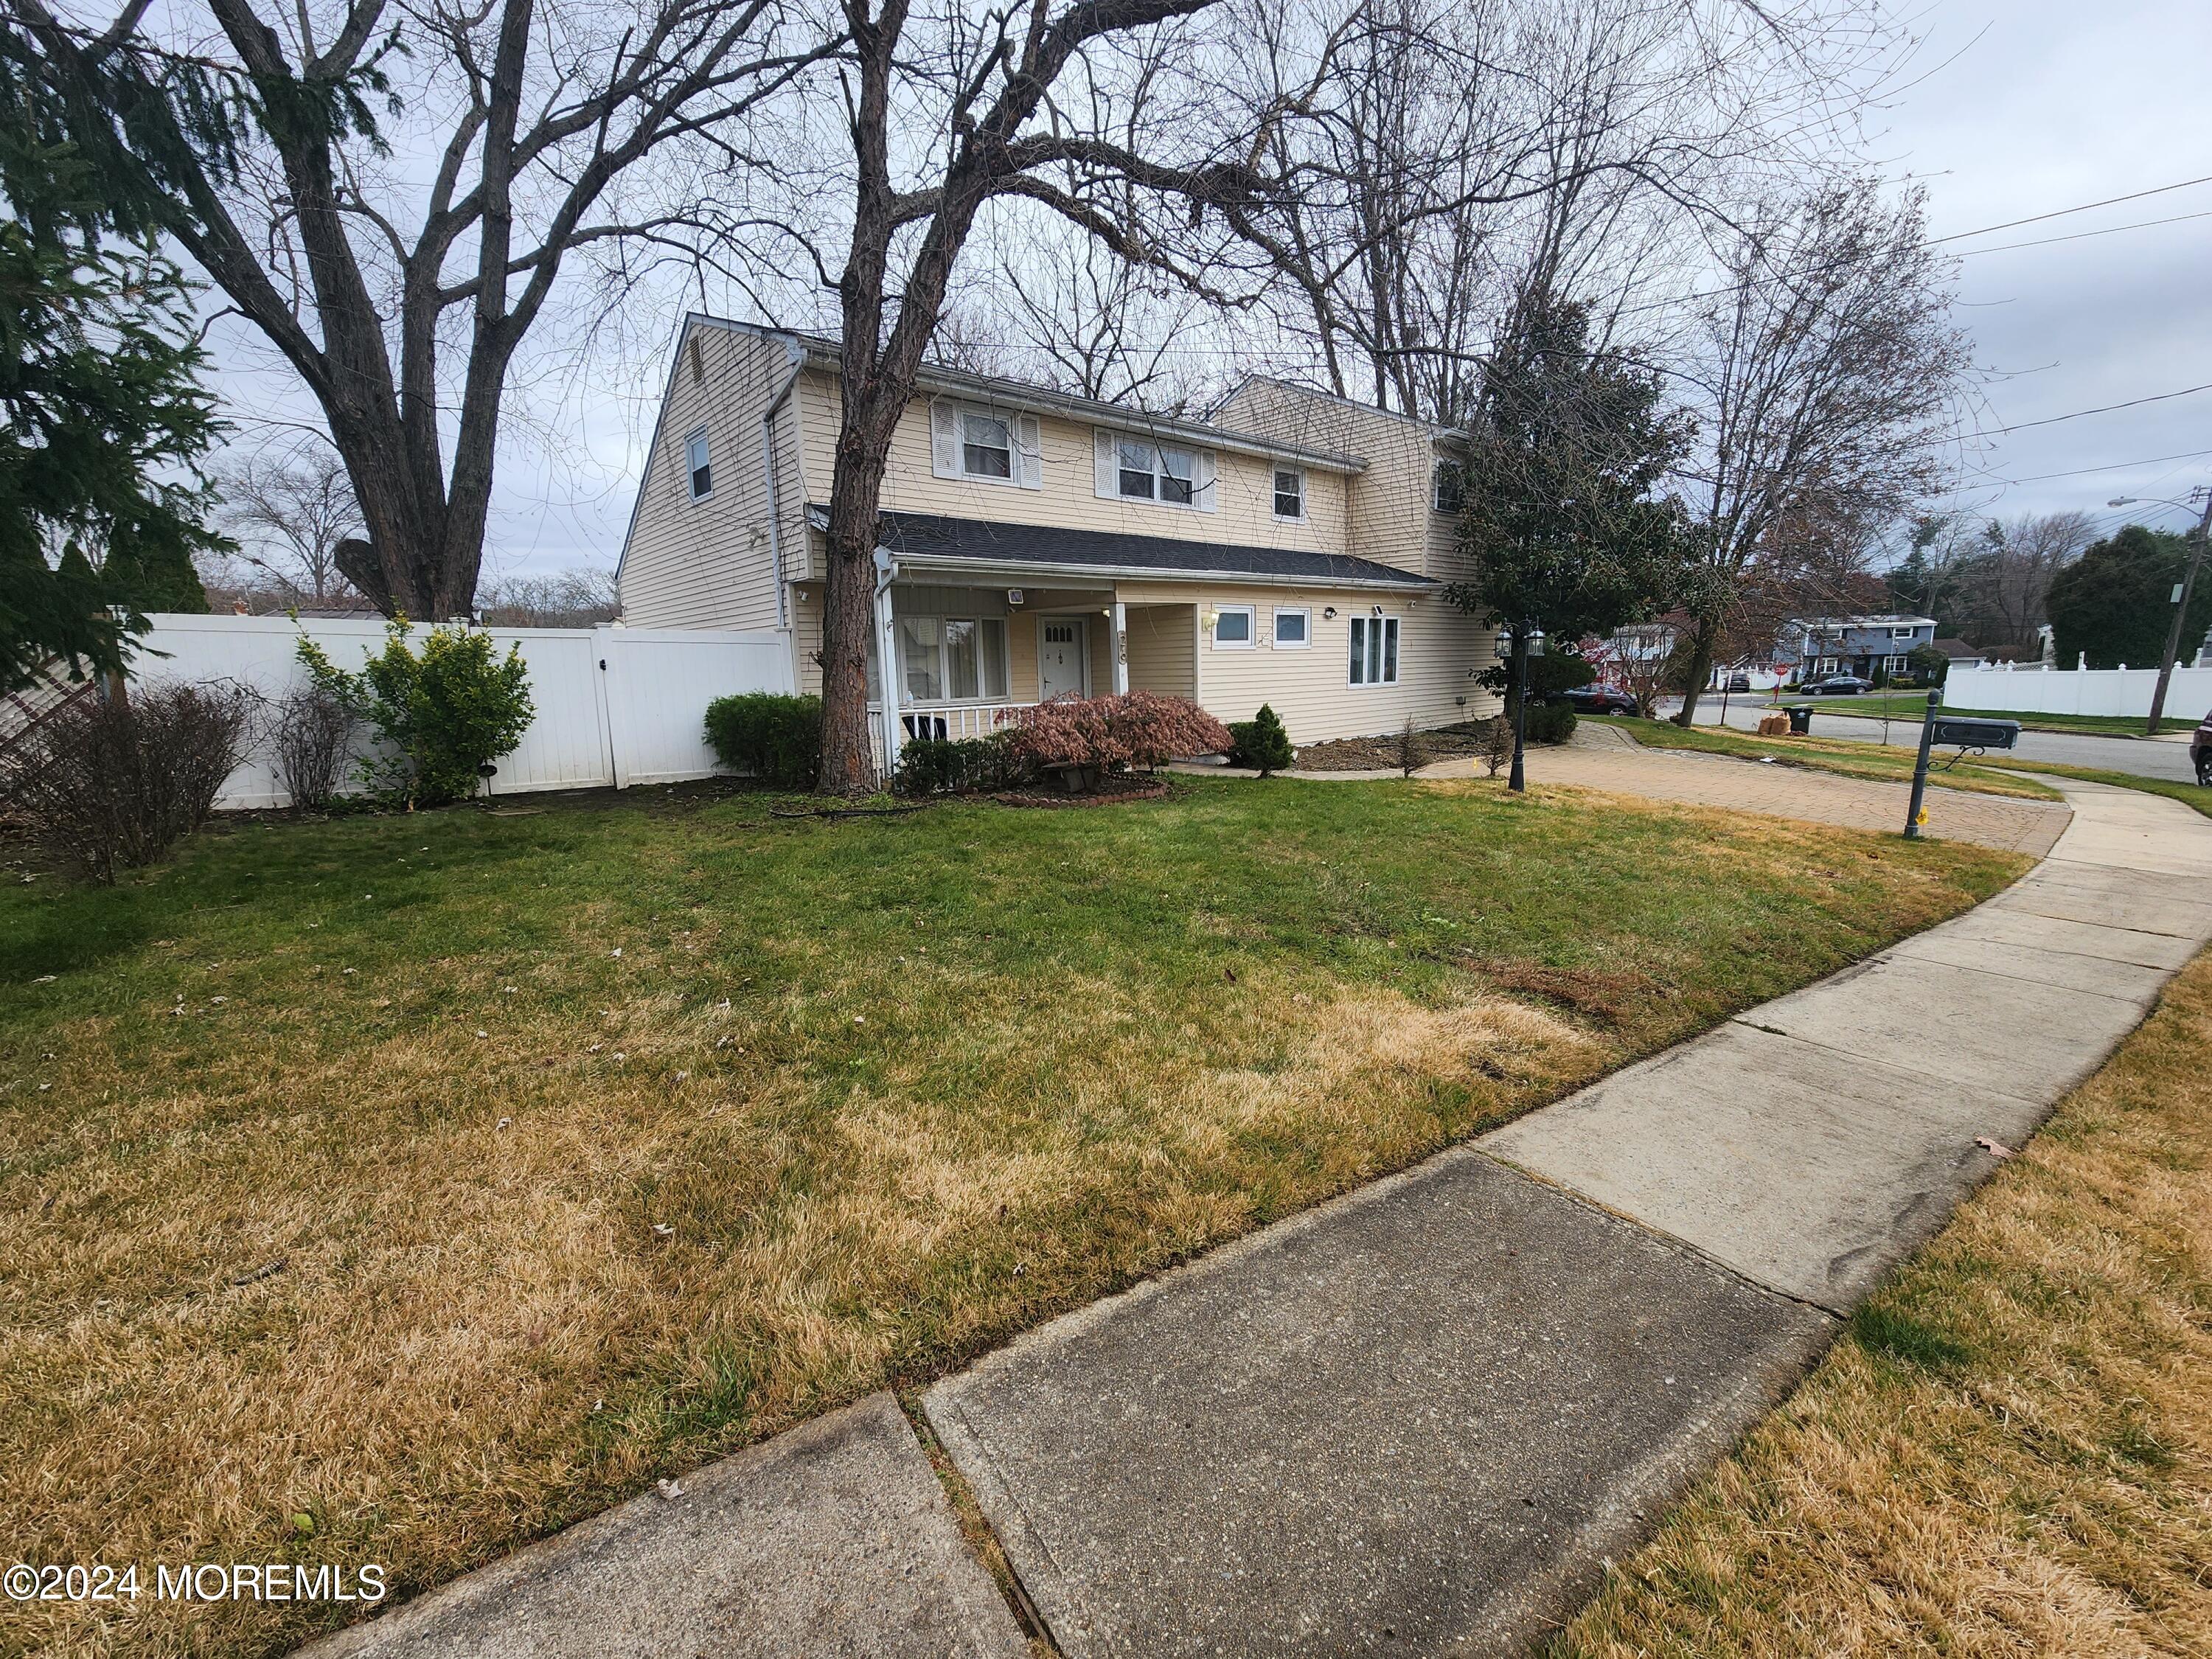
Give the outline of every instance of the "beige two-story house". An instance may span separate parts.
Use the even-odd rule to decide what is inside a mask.
[[[1495,632],[1448,603],[1442,589],[1462,573],[1455,545],[1457,475],[1449,433],[1276,380],[1249,380],[1203,420],[1174,419],[990,377],[930,368],[894,439],[882,494],[877,636],[870,690],[886,750],[911,735],[979,736],[1018,708],[1055,696],[1144,690],[1188,697],[1226,721],[1273,704],[1298,743],[1447,723],[1496,709],[1471,677],[1496,660]],[[695,314],[684,326],[619,568],[622,613],[630,626],[778,629],[788,639],[796,684],[818,686],[825,513],[841,404],[834,342]]]

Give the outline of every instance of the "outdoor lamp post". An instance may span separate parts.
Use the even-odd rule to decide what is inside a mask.
[[[2208,528],[2212,528],[2212,492],[2199,485],[2186,503],[2165,498],[2116,497],[2107,503],[2116,507],[2148,501],[2188,509],[2202,497],[2204,507],[2191,534],[2195,544],[2182,582],[2174,589],[2172,602],[2175,608],[2146,726],[2146,736],[2158,735],[2193,589],[2206,549]]]
[[[1509,780],[1509,791],[1518,793],[1525,792],[1524,758],[1526,712],[1528,702],[1528,661],[1530,656],[1542,653],[1544,636],[1540,629],[1531,628],[1517,635],[1508,629],[1500,638],[1513,642],[1513,680],[1515,697],[1514,745]]]

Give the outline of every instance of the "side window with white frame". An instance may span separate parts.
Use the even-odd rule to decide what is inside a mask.
[[[690,497],[695,501],[704,500],[712,494],[712,476],[708,434],[703,426],[687,435],[685,447]]]
[[[1433,477],[1433,506],[1436,512],[1455,515],[1463,511],[1465,504],[1465,470],[1460,462],[1447,459],[1436,462]]]
[[[1302,468],[1276,467],[1273,473],[1273,514],[1279,520],[1302,520],[1305,516],[1305,476]]]
[[[1917,630],[1915,626],[1905,626],[1893,627],[1891,630],[1891,637],[1895,640],[1910,640],[1915,637]]]
[[[1215,457],[1213,452],[1160,443],[1103,428],[1097,429],[1096,495],[1103,498],[1148,502],[1206,512],[1214,511]]]
[[[1255,607],[1248,605],[1216,606],[1213,626],[1213,643],[1216,648],[1249,650],[1255,647]]]
[[[1399,678],[1400,618],[1370,616],[1352,617],[1349,631],[1348,682],[1352,686],[1395,684]]]
[[[899,617],[897,627],[904,700],[918,702],[1004,700],[1008,695],[1008,624],[1003,617],[967,618],[921,615]]]
[[[1038,416],[939,398],[928,406],[933,477],[1037,489],[1042,488],[1041,428]]]
[[[1308,649],[1311,642],[1311,612],[1308,607],[1278,607],[1273,613],[1273,646],[1279,649]]]

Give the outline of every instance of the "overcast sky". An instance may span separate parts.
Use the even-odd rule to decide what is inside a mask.
[[[1918,66],[1926,76],[1891,111],[1877,150],[1882,159],[1926,180],[1936,238],[2212,174],[2212,123],[2200,88],[2212,56],[2212,5],[2105,0],[1944,0],[1926,13]],[[2212,216],[1969,256],[1961,261],[1959,316],[1991,379],[1978,421],[1992,429],[2212,382]],[[2212,476],[2212,454],[2056,478],[2046,475],[2212,449],[2212,392],[1998,435],[1969,471],[2034,482],[1961,489],[1959,504],[2004,514],[2082,507],[2114,524],[2133,516],[2173,526],[2186,521],[2179,508],[2106,509],[2114,495],[2185,496],[2192,483]],[[2000,246],[2185,215],[2212,215],[2212,183],[1948,244],[1957,250]]]
[[[2212,127],[2200,85],[2212,60],[2212,4],[2120,0],[1935,0],[1919,17],[1924,41],[1904,79],[1912,82],[1873,124],[1876,157],[1895,175],[1920,178],[1929,190],[1932,234],[1940,238],[2212,174]],[[1989,376],[1971,419],[1986,431],[2212,382],[2212,216],[2053,242],[2043,240],[2212,211],[2212,183],[1948,243],[1959,251],[2038,241],[1962,259],[1959,315]],[[503,458],[486,560],[488,575],[542,573],[617,559],[658,392],[657,371],[631,389],[600,383],[561,398],[526,392],[545,430],[539,442],[520,431]],[[2084,507],[2111,525],[2135,517],[2179,527],[2183,511],[2151,505],[2117,512],[2104,506],[2115,495],[2183,497],[2198,478],[2212,478],[2212,456],[2148,461],[2212,448],[2212,392],[1996,435],[1968,464],[1957,507],[2003,514]],[[2071,477],[2046,475],[2140,461]]]

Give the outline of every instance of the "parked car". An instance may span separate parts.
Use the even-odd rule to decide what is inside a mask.
[[[2191,738],[2190,752],[2199,786],[2212,787],[2212,712],[2209,712],[2198,724]]]
[[[1805,696],[1827,695],[1855,695],[1867,692],[1875,689],[1869,680],[1850,674],[1836,673],[1821,677],[1805,684],[1801,690]]]
[[[1623,689],[1600,682],[1570,689],[1561,694],[1560,699],[1579,713],[1632,714],[1638,712],[1636,699]]]
[[[1753,690],[1748,674],[1738,672],[1729,676],[1723,689],[1729,693],[1747,693]]]

